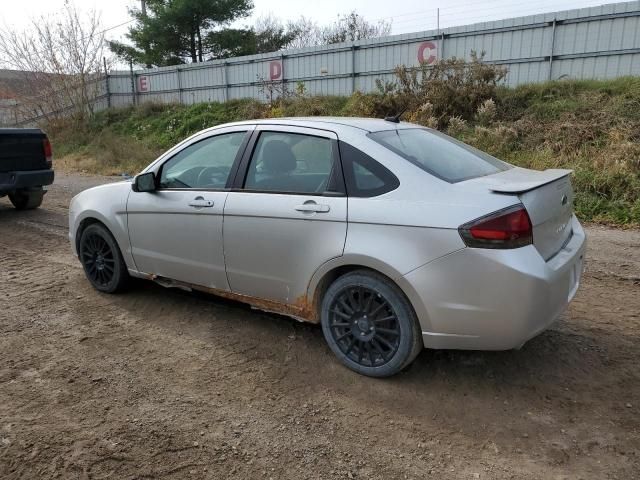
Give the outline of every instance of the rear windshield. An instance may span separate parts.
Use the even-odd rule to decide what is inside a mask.
[[[512,168],[510,165],[481,151],[454,139],[435,130],[417,129],[403,129],[382,131],[368,134],[372,139],[433,175],[446,181],[452,183],[488,175]]]

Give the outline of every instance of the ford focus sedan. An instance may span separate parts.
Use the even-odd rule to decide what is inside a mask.
[[[361,374],[378,377],[393,375],[410,364],[422,348],[503,350],[517,348],[547,328],[561,314],[578,290],[584,261],[585,233],[573,213],[573,194],[568,170],[535,171],[512,166],[436,131],[408,123],[383,120],[336,118],[302,118],[240,122],[214,127],[195,134],[160,156],[132,181],[89,188],[70,202],[70,241],[92,286],[104,293],[123,291],[130,277],[147,278],[164,286],[199,290],[245,302],[257,308],[320,324],[328,345],[342,363]]]

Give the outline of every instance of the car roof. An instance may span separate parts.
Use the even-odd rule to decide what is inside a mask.
[[[397,123],[381,119],[354,117],[319,117],[294,117],[282,118],[260,119],[236,122],[224,126],[245,124],[254,125],[283,125],[307,127],[328,129],[327,128],[333,125],[333,128],[348,127],[370,132],[411,128],[420,128],[419,126],[409,123],[403,122]]]

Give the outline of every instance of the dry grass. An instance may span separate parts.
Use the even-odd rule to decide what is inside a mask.
[[[233,101],[225,104],[212,103],[189,106],[167,105],[148,105],[99,113],[89,124],[53,125],[51,131],[59,163],[65,168],[99,174],[135,173],[152,161],[161,152],[196,131],[225,122],[255,118],[316,115],[381,116],[408,102],[412,107],[404,116],[405,120],[431,127],[440,126],[450,134],[511,163],[530,168],[573,168],[577,212],[583,220],[622,225],[640,225],[640,78],[623,78],[611,81],[560,81],[509,89],[488,85],[478,90],[462,85],[456,95],[470,95],[477,106],[475,111],[443,109],[444,101],[432,96],[443,89],[411,90],[391,85],[381,86],[380,91],[370,94],[357,93],[349,97],[295,97],[270,105],[252,100]],[[445,89],[447,98],[453,93]]]

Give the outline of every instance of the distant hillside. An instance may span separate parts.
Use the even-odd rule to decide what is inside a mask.
[[[53,75],[42,72],[29,72],[4,69],[0,69],[0,99],[16,99],[22,96],[31,96],[38,93],[38,90],[44,89],[44,85]]]
[[[13,99],[18,97],[24,90],[28,77],[28,72],[0,69],[0,99]]]

